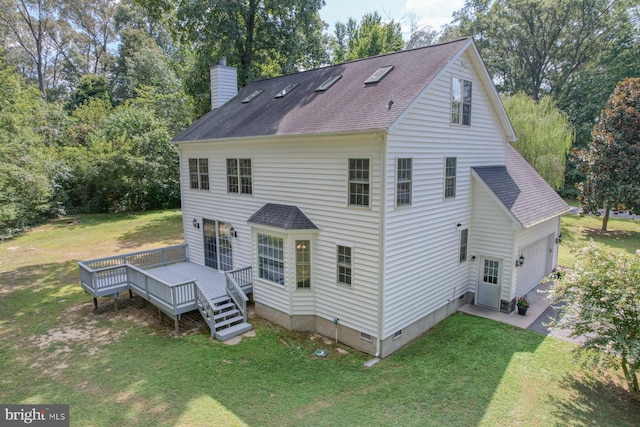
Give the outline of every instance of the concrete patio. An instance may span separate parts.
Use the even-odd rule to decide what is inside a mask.
[[[547,299],[549,287],[551,286],[551,282],[539,285],[533,290],[526,295],[531,304],[525,315],[519,315],[517,309],[509,314],[471,304],[467,304],[461,307],[458,311],[465,314],[486,318],[494,320],[522,328],[527,329],[566,341],[578,344],[584,341],[580,337],[574,338],[570,337],[570,330],[558,326],[551,328],[545,326],[556,316],[557,310],[551,306],[552,301]]]

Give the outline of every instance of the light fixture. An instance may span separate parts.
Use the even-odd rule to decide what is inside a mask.
[[[517,259],[516,260],[516,267],[521,267],[524,263],[525,259],[523,255],[519,255],[521,256]]]
[[[474,255],[472,256],[471,257],[471,261],[475,261],[476,260],[476,256]]]
[[[556,238],[555,240],[556,244],[560,244],[561,243],[563,238],[562,234],[559,234]]]
[[[194,228],[198,228],[199,230],[200,226],[200,225],[196,218],[194,218],[192,222],[192,223],[194,227]]]
[[[237,233],[233,226],[232,225],[229,231],[230,235],[235,238],[237,238]]]

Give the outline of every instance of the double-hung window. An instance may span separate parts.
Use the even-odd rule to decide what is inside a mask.
[[[349,181],[348,185],[349,195],[349,205],[354,206],[369,206],[370,192],[370,163],[369,159],[349,159]]]
[[[296,240],[296,278],[297,288],[311,288],[311,271],[310,248],[310,240]]]
[[[192,189],[209,190],[209,180],[208,159],[204,158],[189,158],[189,166],[190,188]]]
[[[473,82],[454,77],[452,78],[451,97],[451,123],[470,126],[472,90],[472,83]]]
[[[455,198],[456,194],[456,185],[457,163],[457,157],[446,157],[445,162],[445,169],[444,192],[444,198]]]
[[[284,285],[284,249],[283,238],[260,233],[257,235],[258,245],[258,269],[259,278],[278,284]]]
[[[227,159],[227,190],[229,193],[252,194],[252,170],[251,159],[237,159]]]
[[[348,286],[352,286],[352,251],[350,247],[344,246],[337,246],[337,283]]]
[[[397,161],[396,196],[396,207],[412,205],[412,158],[398,158]]]

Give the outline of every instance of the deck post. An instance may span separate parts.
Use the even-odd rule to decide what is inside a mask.
[[[94,310],[97,310],[98,308],[98,302],[97,297],[94,297],[93,300],[94,306]]]
[[[118,297],[114,297],[114,307],[116,312],[118,311],[117,298]]]
[[[178,315],[176,315],[174,319],[175,329],[176,334],[179,333],[179,322]]]
[[[129,289],[129,293],[130,299],[133,299],[133,294],[131,289]]]
[[[160,324],[162,320],[162,310],[161,312],[160,308],[158,308],[159,316],[159,320]]]

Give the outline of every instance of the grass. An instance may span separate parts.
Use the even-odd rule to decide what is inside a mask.
[[[182,242],[180,211],[126,215],[94,215],[59,221],[37,228],[15,240],[0,245],[0,403],[70,403],[72,426],[138,425],[143,426],[331,426],[335,425],[396,426],[608,425],[637,426],[640,405],[629,397],[615,373],[594,373],[573,362],[570,344],[493,321],[456,314],[446,319],[409,346],[369,369],[362,366],[371,357],[340,345],[348,354],[337,353],[335,346],[307,333],[291,333],[257,317],[252,319],[257,335],[231,347],[209,338],[203,324],[198,325],[197,318],[183,320],[196,326],[176,336],[169,322],[159,324],[155,312],[138,299],[121,301],[118,311],[106,300],[95,313],[90,298],[79,287],[75,261]],[[329,356],[321,359],[311,355],[319,347],[330,349]]]
[[[640,220],[626,219],[610,218],[608,224],[608,231],[601,232],[602,217],[567,215],[562,218],[561,225],[561,231],[563,238],[562,244],[560,246],[558,264],[569,267],[573,266],[575,259],[571,250],[582,247],[591,239],[616,251],[633,254],[640,248]]]

